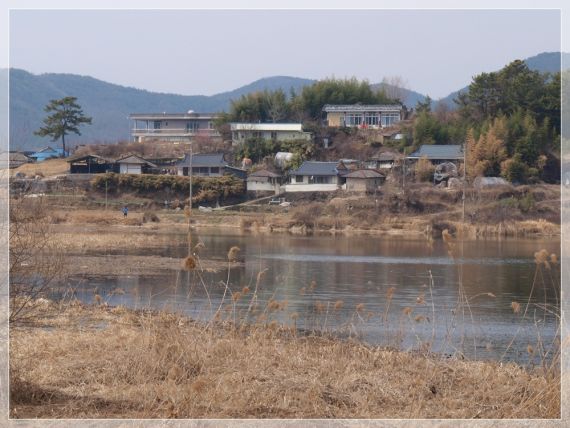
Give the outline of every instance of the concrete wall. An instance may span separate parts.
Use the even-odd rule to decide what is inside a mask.
[[[122,174],[140,174],[142,173],[140,164],[136,164],[120,163],[120,171],[118,171]]]
[[[368,179],[350,178],[346,178],[346,190],[356,192],[373,192],[381,185],[382,179]]]
[[[276,140],[280,141],[304,140],[309,141],[311,138],[311,134],[306,132],[292,131],[264,131],[244,130],[239,131],[232,131],[232,143],[237,144],[245,142],[247,139],[252,138],[257,136],[265,140],[272,140],[272,132],[276,132]]]
[[[251,181],[247,181],[246,186],[248,191],[271,192],[273,192],[278,195],[281,191],[281,186],[278,184],[273,184],[269,182]]]
[[[338,190],[341,186],[334,184],[288,184],[284,186],[283,185],[285,192],[329,192]]]
[[[328,126],[333,127],[340,127],[342,123],[342,119],[344,115],[343,113],[337,112],[329,112],[331,113],[327,113]]]

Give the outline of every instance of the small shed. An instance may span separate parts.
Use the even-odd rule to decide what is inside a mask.
[[[361,169],[345,175],[346,181],[346,191],[374,193],[385,180],[385,175],[378,171],[371,169]]]
[[[119,173],[124,174],[141,174],[146,173],[149,169],[158,167],[156,165],[139,156],[135,155],[128,155],[124,157],[118,159],[114,162],[119,166]]]
[[[9,155],[9,168],[16,168],[24,164],[31,162],[31,159],[23,153],[19,152],[10,152]]]
[[[260,170],[254,172],[247,177],[247,191],[254,191],[273,192],[277,194],[281,193],[282,176],[274,172],[266,170]]]
[[[367,168],[374,169],[392,169],[397,162],[402,158],[402,155],[397,152],[393,151],[384,151],[371,158],[366,162]]]
[[[89,154],[82,156],[76,157],[66,160],[70,165],[70,174],[89,174],[104,173],[114,169],[114,162],[111,160],[98,156],[98,155]]]

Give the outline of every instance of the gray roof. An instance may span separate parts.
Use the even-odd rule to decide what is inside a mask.
[[[192,167],[223,167],[229,165],[224,159],[224,153],[215,153],[213,154],[192,154]],[[186,154],[183,160],[182,160],[175,165],[181,167],[188,167],[190,162],[189,158],[189,154]]]
[[[345,175],[344,177],[346,178],[367,179],[371,179],[384,177],[384,174],[381,173],[375,170],[369,169],[365,169],[361,170],[357,170]]]
[[[156,168],[157,166],[156,165],[137,155],[131,154],[129,154],[115,160],[115,163],[119,164],[123,163],[128,164],[139,164],[143,165],[145,164],[151,167],[152,168]]]
[[[416,151],[409,155],[408,158],[413,159],[417,159],[425,157],[430,160],[456,160],[463,159],[463,151],[461,145],[422,145],[419,150]]]
[[[262,169],[254,172],[249,175],[249,177],[264,177],[275,178],[280,177],[280,175],[275,173],[274,172]]]
[[[309,161],[305,161],[298,169],[290,172],[290,175],[294,176],[298,175],[317,176],[336,176],[340,172],[344,172],[346,169],[342,163],[336,162],[327,162]],[[338,166],[340,165],[341,167],[339,172]]]

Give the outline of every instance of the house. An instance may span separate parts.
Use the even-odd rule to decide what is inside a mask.
[[[54,158],[63,157],[63,149],[54,149],[48,146],[30,155],[29,158],[33,159],[34,161],[39,162],[43,161],[47,159]]]
[[[114,171],[115,165],[114,161],[95,155],[89,154],[84,156],[74,157],[66,161],[70,164],[70,174],[87,174],[104,173],[110,171]]]
[[[290,182],[285,187],[286,192],[319,191],[335,191],[341,188],[344,183],[343,175],[349,171],[342,162],[331,162],[305,161],[298,169],[290,172],[289,175]]]
[[[283,179],[281,175],[275,173],[267,170],[260,170],[252,173],[247,177],[247,181],[246,186],[248,192],[252,191],[259,192],[272,192],[277,195],[282,192],[281,187],[283,183]]]
[[[234,145],[241,144],[253,138],[275,141],[287,141],[300,140],[311,141],[311,133],[302,131],[302,123],[231,123],[232,143]]]
[[[346,180],[346,191],[361,192],[372,193],[378,190],[378,187],[385,181],[385,175],[378,171],[371,169],[361,169],[349,173],[344,176]]]
[[[131,134],[133,141],[140,142],[156,140],[178,142],[186,142],[191,141],[196,137],[201,136],[213,138],[221,138],[220,134],[214,127],[214,122],[219,116],[213,113],[196,113],[191,110],[186,113],[133,113],[129,117],[132,122]]]
[[[460,145],[422,145],[418,150],[410,154],[406,159],[416,161],[422,158],[426,158],[434,164],[439,164],[445,162],[457,163],[462,162],[464,158],[463,147]]]
[[[370,169],[383,170],[389,170],[393,168],[398,162],[400,162],[403,156],[397,152],[393,151],[384,151],[370,158],[366,163],[366,167]]]
[[[31,159],[23,153],[19,152],[9,152],[8,157],[8,161],[9,167],[10,169],[19,167],[20,166],[27,163],[31,162]]]
[[[325,105],[322,110],[326,114],[325,125],[332,127],[349,127],[372,128],[384,128],[389,127],[401,121],[404,115],[403,106],[398,104],[388,105],[365,105],[356,104],[352,105]]]
[[[190,159],[190,155],[186,154],[183,160],[182,160],[176,164],[178,175],[188,176],[189,174],[190,162],[191,162],[193,176],[212,176],[216,177],[223,176],[228,163],[225,161],[223,153],[216,153],[212,154],[193,154]]]
[[[115,160],[115,165],[118,165],[118,172],[121,174],[139,174],[148,173],[150,169],[157,168],[156,165],[146,160],[139,156],[131,154]]]

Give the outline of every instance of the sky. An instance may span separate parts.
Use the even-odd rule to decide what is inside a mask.
[[[155,91],[194,95],[209,95],[233,89],[263,77],[281,75],[318,79],[334,76],[340,78],[354,76],[375,83],[386,77],[399,76],[410,89],[438,98],[467,85],[476,73],[497,70],[515,58],[523,59],[545,51],[559,51],[561,41],[560,10],[10,10],[10,66],[36,73],[52,72],[88,75],[108,82]]]

